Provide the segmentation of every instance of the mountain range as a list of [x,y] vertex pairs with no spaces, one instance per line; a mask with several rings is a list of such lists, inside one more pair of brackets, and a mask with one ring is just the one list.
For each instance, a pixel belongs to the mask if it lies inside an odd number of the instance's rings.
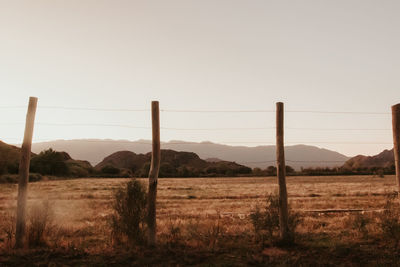
[[[127,171],[134,175],[142,176],[147,173],[150,162],[151,153],[137,153],[126,150],[118,151],[107,155],[98,163],[81,160],[75,160],[64,150],[77,154],[72,157],[82,159],[84,156],[78,152],[84,152],[89,156],[100,149],[104,154],[111,149],[121,149],[112,146],[113,144],[133,146],[137,145],[143,149],[150,146],[150,141],[139,141],[135,142],[127,141],[99,140],[70,140],[68,141],[58,141],[35,144],[35,150],[38,154],[32,153],[31,170],[36,171],[41,168],[48,169],[50,162],[56,163],[60,161],[64,162],[69,170],[69,174],[75,176],[84,176],[90,173],[105,173],[104,170],[115,171],[111,168],[116,168]],[[266,163],[268,162],[247,162],[241,165],[238,160],[228,161],[220,158],[230,158],[224,154],[234,150],[237,156],[241,149],[246,156],[253,151],[253,156],[261,150],[270,152],[271,147],[257,147],[253,148],[237,146],[235,147],[211,143],[188,143],[175,141],[174,143],[162,143],[162,169],[165,175],[179,175],[183,177],[190,175],[190,171],[204,175],[223,173],[229,170],[238,174],[245,174],[252,170],[244,166],[259,163]],[[339,165],[343,160],[334,162],[341,170],[362,171],[368,170],[372,171],[381,169],[390,173],[394,172],[394,156],[393,149],[383,151],[377,155],[371,156],[358,155],[345,161],[344,163]],[[293,160],[287,159],[287,165],[298,167],[295,163],[305,163],[304,168],[313,162],[319,163],[311,166],[315,168],[321,163],[322,167],[327,167],[327,162],[333,162],[332,157],[327,159],[329,155],[346,157],[336,152],[310,146],[298,145],[286,148],[286,154],[290,157],[302,157],[303,160]],[[17,173],[20,154],[20,148],[0,141],[0,173]],[[195,152],[173,151],[164,147],[178,144],[182,146],[191,146],[201,152],[207,145],[215,150],[209,150],[208,154],[215,153],[212,157],[203,156],[203,160]],[[304,160],[305,156],[301,153],[308,153],[308,158],[318,158],[318,160]],[[272,161],[267,163],[272,166],[276,164]],[[88,148],[87,144],[94,146]],[[54,164],[57,171],[58,165]],[[326,160],[321,160],[324,156]]]
[[[264,168],[275,164],[276,156],[275,146],[258,146],[254,147],[240,146],[233,146],[208,142],[202,142],[198,143],[194,142],[174,141],[162,142],[161,149],[168,149],[177,151],[194,152],[202,159],[218,159],[235,162],[253,168],[255,167]],[[151,141],[147,140],[130,141],[124,140],[75,139],[77,140],[58,140],[46,142],[32,143],[32,151],[38,153],[46,149],[51,148],[58,151],[66,151],[72,158],[86,160],[94,166],[101,162],[104,158],[113,153],[120,151],[130,151],[139,154],[145,154],[151,151]],[[337,152],[313,146],[303,145],[285,146],[285,152],[287,164],[298,170],[302,167],[306,168],[311,167],[332,167],[341,166],[350,158]]]

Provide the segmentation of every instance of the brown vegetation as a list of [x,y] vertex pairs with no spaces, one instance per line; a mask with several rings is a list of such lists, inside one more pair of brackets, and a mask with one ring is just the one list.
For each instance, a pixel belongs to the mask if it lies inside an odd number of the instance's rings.
[[[396,188],[393,176],[378,179],[370,176],[334,177],[288,177],[289,202],[293,211],[301,214],[302,218],[296,229],[295,245],[291,247],[277,247],[268,241],[262,244],[257,241],[250,215],[259,206],[261,210],[265,208],[266,197],[277,190],[277,178],[232,178],[160,179],[158,187],[158,246],[153,251],[145,246],[126,247],[113,243],[112,228],[109,223],[113,212],[113,191],[129,181],[122,179],[83,179],[39,182],[31,184],[28,204],[32,207],[48,198],[51,214],[42,241],[45,248],[15,252],[10,245],[13,233],[12,215],[15,210],[17,186],[12,184],[0,185],[0,250],[0,263],[7,265],[46,264],[65,265],[194,265],[247,265],[251,264],[290,265],[308,265],[317,263],[323,265],[397,265],[400,261],[397,238],[399,226],[398,215],[400,210],[397,199],[387,199]],[[326,209],[360,209],[364,211],[360,213],[345,212],[327,213],[310,211]],[[381,212],[386,208],[389,212]]]

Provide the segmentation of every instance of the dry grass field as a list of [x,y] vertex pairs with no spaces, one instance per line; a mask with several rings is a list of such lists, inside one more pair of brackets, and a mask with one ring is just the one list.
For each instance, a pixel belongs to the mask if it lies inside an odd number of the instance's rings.
[[[258,206],[262,208],[266,201],[266,195],[277,191],[277,181],[275,177],[261,178],[219,178],[159,179],[157,212],[158,236],[159,245],[155,248],[140,247],[128,248],[115,242],[111,237],[111,230],[109,220],[112,209],[113,190],[126,183],[129,179],[82,179],[47,181],[29,184],[29,205],[32,207],[44,201],[49,204],[50,210],[49,221],[50,225],[46,238],[46,246],[39,249],[29,249],[14,251],[10,246],[8,232],[12,232],[12,215],[16,209],[17,185],[0,185],[0,265],[38,265],[42,266],[77,265],[81,266],[100,265],[198,265],[202,266],[287,265],[345,265],[349,266],[368,265],[374,266],[400,264],[400,256],[396,243],[386,238],[380,229],[377,218],[384,207],[388,197],[397,189],[393,175],[382,178],[367,176],[332,176],[328,177],[287,177],[290,207],[302,215],[302,222],[298,227],[295,245],[283,248],[271,245],[263,246],[255,241],[253,225],[248,215]],[[323,212],[323,210],[360,209],[364,212]]]

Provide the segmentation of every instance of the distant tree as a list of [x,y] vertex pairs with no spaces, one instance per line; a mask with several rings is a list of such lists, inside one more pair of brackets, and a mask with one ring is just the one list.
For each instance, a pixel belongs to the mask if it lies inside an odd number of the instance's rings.
[[296,172],[295,171],[291,166],[287,165],[286,164],[286,168],[284,169],[286,169],[286,173],[288,174],[292,174]]
[[135,172],[135,176],[142,177],[147,177],[149,174],[150,166],[150,162],[146,162],[141,168],[141,169]]
[[4,161],[0,160],[0,175],[5,174],[3,173],[7,173],[7,166],[6,161]]
[[277,174],[277,170],[275,166],[269,166],[268,168],[267,166],[266,172],[268,176],[273,176]]
[[180,166],[182,167],[178,167],[177,172],[178,172],[178,176],[181,177],[190,177],[190,173],[189,169],[185,166]]
[[241,166],[237,171],[238,174],[250,174],[252,173],[252,169],[246,166]]
[[31,172],[35,172],[44,175],[69,175],[69,169],[66,163],[65,153],[55,151],[51,148],[41,152],[36,156],[32,158],[30,168]]
[[107,165],[101,168],[101,172],[104,174],[112,175],[116,175],[120,173],[120,169],[110,165]]
[[161,163],[159,173],[159,177],[172,177],[177,176],[177,171],[171,164],[164,162],[165,163]]
[[253,169],[252,172],[254,176],[262,176],[263,175],[263,171],[261,170],[262,169],[257,167]]

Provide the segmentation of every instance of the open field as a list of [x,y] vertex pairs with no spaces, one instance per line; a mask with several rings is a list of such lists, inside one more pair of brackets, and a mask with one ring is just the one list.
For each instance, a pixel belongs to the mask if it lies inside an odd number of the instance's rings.
[[[265,264],[288,265],[365,265],[400,264],[400,255],[395,245],[383,238],[374,220],[374,214],[378,214],[385,204],[388,196],[396,190],[395,176],[380,178],[370,176],[330,177],[287,177],[289,202],[292,209],[301,213],[304,219],[297,229],[298,235],[295,246],[288,248],[263,247],[254,241],[254,230],[248,215],[258,206],[265,206],[266,195],[277,191],[277,182],[275,177],[261,178],[221,178],[159,179],[157,215],[159,247],[153,250],[149,248],[136,248],[129,251],[113,243],[108,222],[110,216],[113,190],[125,183],[128,179],[80,179],[36,182],[29,185],[29,204],[47,200],[53,211],[52,233],[48,238],[48,247],[38,250],[14,251],[7,247],[7,237],[3,231],[0,241],[1,256],[0,261],[7,265],[41,264],[72,265],[127,265],[256,265]],[[0,207],[0,224],[6,225],[8,217],[16,208],[17,185],[4,185],[0,186]],[[314,211],[328,209],[364,209],[363,215],[368,217],[372,222],[367,227],[368,234],[362,234],[354,228],[352,222],[355,212],[322,213]]]

